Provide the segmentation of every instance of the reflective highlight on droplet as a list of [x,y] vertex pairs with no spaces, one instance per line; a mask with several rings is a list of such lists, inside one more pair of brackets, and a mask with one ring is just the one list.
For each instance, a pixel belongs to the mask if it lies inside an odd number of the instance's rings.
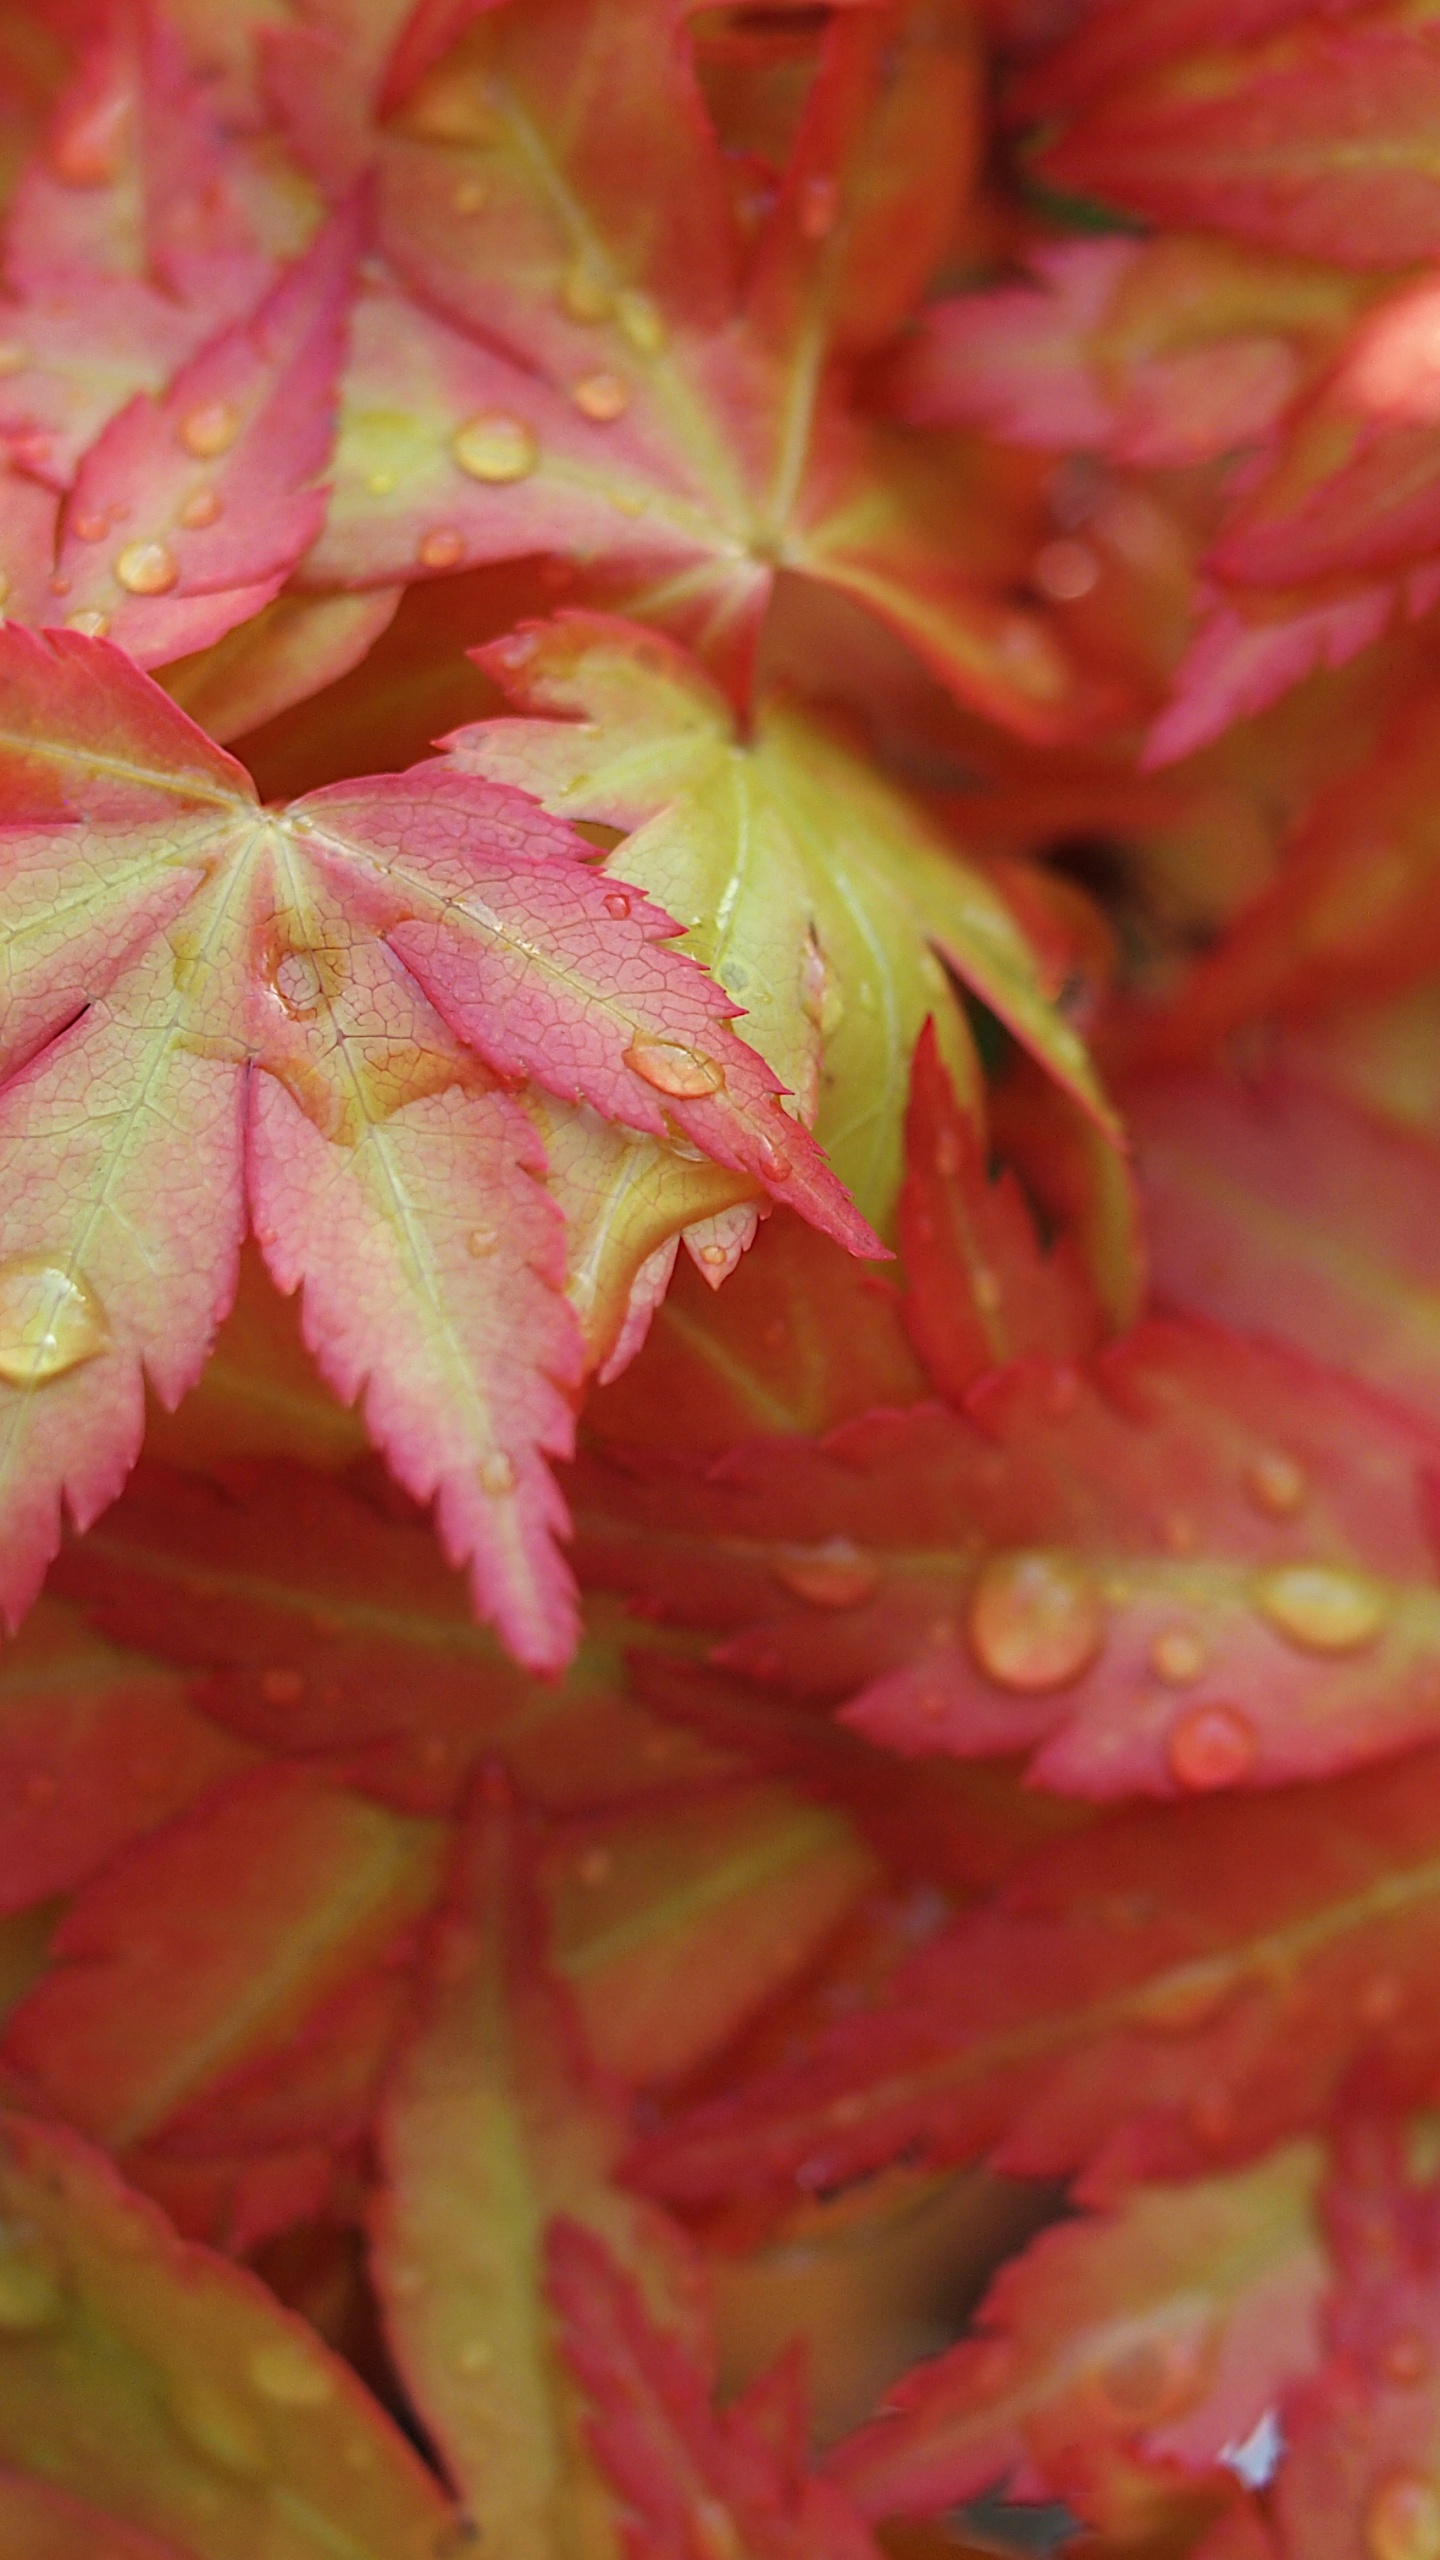
[[874,1561],[850,1541],[839,1537],[808,1550],[795,1550],[775,1563],[773,1570],[780,1584],[813,1606],[845,1610],[860,1605],[873,1594],[881,1577]]
[[177,564],[165,544],[157,541],[139,541],[128,545],[120,552],[115,564],[115,576],[127,592],[142,596],[152,596],[166,593],[176,584],[178,576]]
[[456,566],[464,555],[464,541],[457,529],[443,526],[426,533],[417,546],[417,556],[422,566],[442,571]]
[[998,1685],[1024,1693],[1041,1693],[1077,1679],[1098,1653],[1105,1631],[1103,1604],[1089,1573],[1078,1562],[1040,1550],[1019,1550],[996,1555],[981,1569],[970,1598],[969,1641],[981,1669]]
[[108,1335],[101,1303],[85,1281],[40,1256],[16,1256],[0,1264],[0,1379],[15,1387],[35,1387],[61,1377],[104,1350]]
[[497,1497],[507,1494],[514,1489],[517,1479],[516,1469],[513,1460],[504,1451],[494,1451],[487,1455],[481,1463],[479,1471],[481,1485],[487,1494]]
[[1186,1686],[1203,1675],[1207,1660],[1207,1649],[1202,1639],[1192,1629],[1177,1626],[1161,1630],[1152,1643],[1149,1656],[1150,1666],[1156,1677],[1167,1685]]
[[1282,1452],[1265,1451],[1253,1458],[1244,1470],[1245,1489],[1254,1506],[1267,1516],[1279,1518],[1291,1516],[1303,1506],[1308,1492],[1308,1481],[1305,1471],[1296,1460]]
[[481,482],[501,484],[523,479],[535,469],[540,451],[533,431],[524,421],[501,412],[478,414],[458,431],[452,443],[453,458],[463,472]]
[[325,2407],[335,2396],[335,2383],[317,2353],[299,2340],[283,2335],[255,2350],[247,2364],[248,2379],[259,2396],[281,2407],[301,2409]]
[[182,416],[178,429],[179,439],[185,449],[198,458],[212,458],[228,450],[238,434],[240,421],[236,412],[226,403],[218,401],[199,405]]
[[1198,1706],[1179,1718],[1171,1731],[1168,1744],[1169,1765],[1175,1780],[1189,1792],[1207,1792],[1239,1784],[1250,1774],[1258,1756],[1258,1740],[1252,1723],[1240,1710],[1223,1702]]
[[598,371],[581,378],[574,386],[572,394],[575,405],[583,415],[597,423],[608,423],[620,417],[629,406],[630,396],[629,387],[620,375],[606,371]]
[[639,1035],[624,1054],[624,1063],[657,1091],[679,1098],[702,1098],[719,1090],[724,1082],[723,1071],[715,1060],[681,1043]]
[[1277,1567],[1262,1576],[1253,1591],[1257,1608],[1274,1629],[1300,1648],[1323,1654],[1347,1653],[1372,1640],[1381,1630],[1387,1614],[1386,1594],[1365,1575],[1342,1568],[1302,1564]]

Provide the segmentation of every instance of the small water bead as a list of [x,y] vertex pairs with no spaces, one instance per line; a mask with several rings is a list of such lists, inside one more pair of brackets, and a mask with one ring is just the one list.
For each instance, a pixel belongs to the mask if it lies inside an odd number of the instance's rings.
[[478,1226],[469,1231],[466,1238],[466,1250],[470,1257],[476,1259],[487,1258],[495,1253],[501,1241],[500,1230],[494,1227]]
[[200,459],[212,459],[227,451],[239,434],[240,418],[229,404],[217,401],[199,405],[182,415],[178,430],[179,440],[188,452]]
[[730,1260],[730,1255],[724,1246],[712,1243],[702,1248],[700,1257],[703,1263],[712,1267],[722,1266]]
[[626,289],[616,299],[616,314],[623,334],[636,351],[644,355],[657,355],[665,346],[667,334],[664,321],[654,302],[642,292]]
[[624,1063],[656,1090],[677,1098],[701,1098],[719,1091],[724,1083],[723,1069],[714,1060],[684,1044],[639,1034],[624,1054]]
[[630,389],[621,375],[607,371],[598,371],[583,377],[574,384],[572,394],[574,403],[584,416],[597,423],[609,423],[623,415],[630,403]]
[[1259,1579],[1254,1592],[1256,1607],[1277,1632],[1302,1649],[1328,1655],[1348,1653],[1371,1641],[1382,1629],[1389,1609],[1383,1589],[1364,1575],[1347,1569],[1322,1565],[1291,1565],[1274,1568]]
[[72,521],[71,528],[78,539],[87,542],[95,542],[105,539],[110,530],[110,519],[106,513],[87,512],[77,515]]
[[1304,1505],[1309,1487],[1305,1470],[1293,1458],[1282,1452],[1268,1451],[1255,1456],[1246,1466],[1243,1479],[1246,1492],[1255,1507],[1268,1517],[1283,1518],[1292,1516]]
[[1042,546],[1033,559],[1031,573],[1034,586],[1053,602],[1078,601],[1090,593],[1099,581],[1100,561],[1090,545],[1070,537],[1061,537]]
[[417,546],[417,556],[423,566],[437,570],[453,569],[463,557],[465,547],[462,534],[454,527],[441,527],[426,533]]
[[495,2350],[489,2341],[477,2338],[464,2341],[455,2353],[455,2368],[464,2375],[473,2376],[489,2370],[495,2361]]
[[476,415],[456,433],[451,447],[454,460],[467,475],[483,483],[502,484],[521,480],[533,472],[539,460],[539,445],[532,429],[522,420],[500,411]]
[[72,591],[73,581],[68,574],[58,571],[51,574],[48,583],[52,594],[63,597]]
[[788,1176],[792,1168],[792,1161],[787,1151],[771,1136],[762,1132],[757,1140],[756,1151],[758,1164],[764,1177],[773,1182],[781,1181]]
[[111,617],[102,611],[91,609],[75,611],[66,617],[66,627],[88,637],[101,638],[107,637],[111,626]]
[[1169,1686],[1187,1686],[1203,1674],[1208,1658],[1207,1646],[1192,1629],[1177,1626],[1162,1630],[1153,1640],[1149,1654],[1150,1667],[1156,1677]]
[[773,1569],[777,1580],[789,1591],[814,1606],[842,1610],[857,1607],[873,1595],[879,1584],[879,1570],[873,1560],[849,1540],[838,1537],[807,1551],[798,1550],[777,1562]]
[[115,562],[115,574],[118,582],[130,593],[141,596],[156,596],[168,592],[177,583],[178,569],[174,557],[164,543],[152,540],[142,540],[126,545]]
[[21,1255],[0,1264],[0,1379],[15,1387],[35,1387],[61,1377],[101,1352],[107,1343],[107,1328],[99,1301],[84,1280],[39,1256]]
[[629,916],[631,909],[631,900],[627,894],[618,890],[611,890],[605,894],[604,903],[606,910],[613,918],[622,919]]
[[1000,1686],[1025,1694],[1040,1694],[1076,1679],[1096,1657],[1105,1631],[1102,1600],[1088,1572],[1078,1562],[1040,1550],[1017,1550],[996,1555],[982,1568],[971,1593],[968,1628],[971,1647],[982,1670]]
[[814,243],[824,240],[835,227],[840,207],[839,189],[834,177],[818,174],[806,179],[800,189],[799,206],[799,226],[803,236]]
[[201,2377],[176,2375],[170,2378],[167,2395],[171,2420],[191,2450],[212,2467],[236,2479],[251,2480],[263,2477],[270,2467],[266,2444],[249,2412]]
[[1364,2527],[1366,2546],[1372,2560],[1440,2560],[1440,2498],[1431,2482],[1419,2472],[1402,2470],[1391,2473],[1376,2489],[1367,2508]]
[[504,1451],[495,1451],[488,1454],[481,1463],[479,1473],[482,1488],[489,1496],[500,1497],[513,1491],[517,1481],[517,1473],[513,1460]]
[[484,180],[473,177],[461,181],[454,188],[451,199],[452,210],[464,217],[472,217],[482,211],[490,201],[491,189]]
[[1223,1703],[1200,1705],[1179,1718],[1169,1734],[1167,1753],[1170,1769],[1178,1784],[1190,1792],[1208,1792],[1236,1785],[1250,1775],[1258,1756],[1258,1740],[1252,1723],[1239,1709]]
[[317,2353],[299,2339],[282,2336],[257,2348],[247,2362],[247,2375],[254,2389],[263,2398],[287,2409],[314,2409],[328,2405],[335,2396],[335,2382]]
[[217,492],[211,487],[203,487],[194,491],[185,501],[180,510],[179,521],[185,529],[196,530],[208,528],[219,520],[223,512],[223,504]]

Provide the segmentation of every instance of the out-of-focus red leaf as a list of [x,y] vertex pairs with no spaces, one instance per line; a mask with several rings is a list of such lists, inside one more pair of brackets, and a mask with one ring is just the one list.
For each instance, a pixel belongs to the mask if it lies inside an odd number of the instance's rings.
[[709,2378],[688,2356],[681,2338],[654,2323],[635,2284],[598,2236],[567,2217],[551,2230],[548,2255],[549,2289],[564,2327],[564,2350],[590,2405],[589,2429],[596,2452],[629,2518],[627,2540],[636,2560],[681,2560],[698,2549],[734,2551],[754,2560],[874,2560],[875,2547],[848,2500],[828,2481],[806,2476],[785,2436],[777,2444],[758,2403],[740,2404],[719,2416],[711,2408]]
[[1071,1240],[1063,1239],[1051,1253],[1042,1253],[1029,1210],[1012,1173],[992,1181],[973,1119],[961,1110],[928,1024],[915,1053],[907,1127],[907,1174],[899,1205],[899,1243],[907,1280],[903,1309],[906,1326],[937,1390],[958,1402],[977,1375],[1031,1354],[1072,1360],[1094,1350],[1100,1333],[1100,1314]]
[[845,1426],[822,1443],[756,1442],[702,1468],[637,1456],[585,1461],[577,1500],[585,1571],[650,1608],[725,1635],[715,1658],[794,1694],[846,1705],[846,1722],[904,1753],[1004,1753],[1038,1742],[1032,1774],[1087,1797],[1259,1784],[1346,1767],[1433,1734],[1440,1709],[1439,1628],[1427,1484],[1440,1450],[1433,1424],[1403,1416],[1348,1379],[1216,1330],[1152,1323],[1082,1373],[1064,1364],[1022,1364],[977,1386],[960,1416],[926,1406]]
[[1319,1786],[1259,1798],[1120,1812],[1034,1854],[986,1909],[962,1916],[886,1983],[883,2006],[836,2022],[805,2051],[750,2085],[734,2086],[647,2140],[636,2169],[650,2190],[677,2202],[831,2189],[891,2160],[960,2161],[989,2154],[1003,2170],[1050,2177],[1078,2169],[1123,2125],[1137,2174],[1192,2177],[1224,2158],[1240,2160],[1320,2121],[1354,2068],[1363,2067],[1371,2091],[1418,2096],[1434,2086],[1440,2039],[1429,1996],[1440,1926],[1440,1764],[1433,1750]]
[[428,1906],[435,1889],[439,1848],[434,1826],[397,1818],[300,1768],[270,1767],[225,1783],[158,1831],[122,1852],[71,1904],[52,1939],[52,1966],[7,2020],[2,2051],[73,2122],[119,2149],[143,2142],[222,2077],[285,2040],[346,1978],[373,1963]]
[[16,2471],[0,2473],[0,2530],[12,2551],[25,2560],[185,2560],[176,2543],[160,2544],[154,2537],[103,2515],[92,2506]]
[[1427,25],[1405,28],[1381,19],[1374,25],[1306,26],[1268,46],[1181,58],[1131,86],[1103,92],[1042,154],[1041,166],[1053,183],[1102,197],[1164,224],[1216,228],[1259,245],[1353,268],[1392,268],[1423,259],[1440,247],[1440,177],[1433,154],[1434,119],[1440,102],[1440,49]]
[[1003,2268],[979,2313],[979,2334],[904,2378],[873,2421],[831,2457],[836,2473],[868,2515],[930,2514],[974,2497],[1003,2476],[1009,2498],[1063,2500],[1095,2526],[1118,2521],[1117,2468],[1173,2463],[1185,2474],[1203,2474],[1250,2437],[1285,2388],[1315,2367],[1321,2354],[1318,2314],[1329,2270],[1314,2205],[1325,2161],[1318,2143],[1287,2145],[1254,2167],[1181,2185],[1111,2185],[1093,2177],[1082,2192],[1090,2211],[1044,2232]]

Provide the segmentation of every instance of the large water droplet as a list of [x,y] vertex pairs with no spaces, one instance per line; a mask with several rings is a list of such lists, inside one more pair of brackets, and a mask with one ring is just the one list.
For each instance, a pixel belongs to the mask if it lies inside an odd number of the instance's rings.
[[1101,1597],[1086,1570],[1078,1562],[1040,1550],[1019,1550],[996,1555],[981,1569],[970,1598],[969,1639],[980,1666],[996,1684],[1024,1693],[1038,1693],[1060,1687],[1078,1677],[1098,1653],[1105,1632]]
[[284,2408],[313,2409],[327,2405],[335,2396],[335,2382],[317,2353],[301,2340],[283,2335],[257,2348],[248,2359],[247,2375],[259,2396]]
[[1173,1777],[1187,1791],[1206,1792],[1238,1784],[1250,1774],[1258,1755],[1258,1741],[1252,1722],[1239,1709],[1221,1702],[1196,1707],[1178,1719],[1169,1736],[1168,1757]]
[[90,609],[75,611],[66,617],[66,627],[88,637],[105,638],[110,629],[110,616],[101,611]]
[[612,890],[605,894],[604,902],[607,912],[618,921],[628,917],[631,911],[631,900],[624,891]]
[[466,474],[484,483],[507,483],[522,479],[534,471],[540,455],[537,440],[531,428],[524,421],[502,412],[478,414],[458,431],[451,446],[454,460]]
[[847,1539],[838,1537],[809,1550],[796,1550],[776,1562],[773,1569],[778,1582],[813,1606],[837,1609],[854,1608],[872,1596],[879,1583],[879,1571],[873,1560]]
[[1374,1638],[1383,1626],[1389,1606],[1383,1589],[1363,1574],[1337,1567],[1299,1564],[1276,1567],[1262,1576],[1255,1586],[1254,1597],[1260,1612],[1278,1632],[1300,1648],[1324,1654],[1351,1652]]
[[0,1265],[0,1379],[15,1387],[36,1387],[67,1373],[105,1349],[107,1330],[99,1301],[84,1281],[40,1256],[16,1256]]
[[598,371],[583,377],[574,384],[572,395],[575,405],[583,415],[597,423],[609,423],[619,418],[629,406],[630,396],[629,387],[621,375],[608,371]]
[[211,459],[227,451],[239,432],[240,420],[234,409],[227,403],[217,401],[199,405],[183,414],[178,427],[179,441],[196,458]]
[[624,1063],[657,1091],[679,1098],[700,1098],[718,1091],[724,1083],[723,1069],[712,1058],[679,1042],[639,1035],[624,1054]]
[[1391,2473],[1375,2490],[1365,2516],[1365,2541],[1372,2560],[1440,2560],[1440,2498],[1431,2482],[1417,2471],[1401,2470]]
[[1283,1452],[1265,1451],[1254,1456],[1244,1470],[1245,1490],[1256,1508],[1269,1517],[1280,1518],[1291,1516],[1303,1506],[1308,1492],[1308,1481],[1305,1471],[1296,1460]]
[[763,1177],[772,1182],[782,1181],[791,1173],[792,1165],[788,1152],[768,1133],[762,1132],[758,1138],[756,1148],[757,1161]]
[[115,562],[115,576],[127,592],[142,596],[154,596],[168,592],[177,583],[178,569],[173,556],[165,544],[154,540],[142,540],[126,545]]

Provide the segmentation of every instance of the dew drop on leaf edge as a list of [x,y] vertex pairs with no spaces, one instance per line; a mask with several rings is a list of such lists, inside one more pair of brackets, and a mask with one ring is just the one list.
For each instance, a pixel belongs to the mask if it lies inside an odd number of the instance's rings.
[[1105,1624],[1101,1597],[1088,1571],[1078,1562],[1040,1550],[1012,1550],[995,1555],[981,1568],[970,1597],[969,1638],[978,1665],[996,1685],[1022,1693],[1041,1693],[1067,1685],[1087,1668],[1102,1645]]
[[84,1280],[41,1256],[21,1255],[0,1263],[0,1379],[15,1387],[38,1387],[61,1377],[102,1352],[108,1337],[101,1303]]
[[531,427],[522,420],[500,411],[477,414],[457,431],[452,444],[453,457],[459,468],[468,476],[483,483],[504,484],[521,480],[533,472],[539,460],[539,445]]
[[640,1035],[624,1053],[624,1063],[654,1089],[675,1098],[700,1099],[719,1091],[724,1082],[723,1070],[716,1061],[682,1043]]

